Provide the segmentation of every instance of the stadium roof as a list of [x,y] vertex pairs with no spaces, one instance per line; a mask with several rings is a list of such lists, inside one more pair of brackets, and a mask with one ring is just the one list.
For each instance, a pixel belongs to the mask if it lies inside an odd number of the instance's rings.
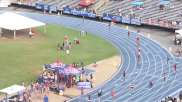
[[31,19],[32,18],[28,18],[18,14],[10,12],[5,12],[7,13],[0,14],[0,28],[2,28],[12,30],[18,30],[31,28],[40,26],[44,26],[45,24],[45,23]]

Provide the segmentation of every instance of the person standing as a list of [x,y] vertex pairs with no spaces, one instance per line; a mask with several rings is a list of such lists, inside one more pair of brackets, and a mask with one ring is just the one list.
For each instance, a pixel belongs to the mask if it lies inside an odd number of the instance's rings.
[[182,91],[180,91],[179,96],[180,102],[182,102]]
[[137,34],[140,34],[140,30],[137,30]]
[[84,36],[85,35],[85,31],[83,29],[80,33],[80,36]]
[[100,89],[99,91],[98,89],[98,94],[99,102],[101,102],[101,98],[100,98],[102,95],[102,89]]
[[113,23],[109,22],[108,27],[110,31],[111,28],[111,24]]
[[176,62],[173,66],[174,72],[175,74],[176,72],[177,66]]
[[126,71],[124,71],[123,73],[124,81],[126,77]]
[[153,81],[151,81],[150,80],[149,85],[150,88],[153,87]]
[[47,95],[45,94],[43,98],[43,102],[49,102],[49,99]]
[[95,60],[93,66],[94,67],[96,68],[97,66],[97,62]]
[[169,63],[169,59],[170,60],[168,56],[167,57],[167,64]]
[[138,48],[138,52],[141,52],[141,48],[139,46]]
[[137,57],[137,61],[139,64],[141,57],[141,51],[139,47],[138,49],[138,50],[137,54],[138,52]]
[[80,63],[81,68],[84,69],[84,64],[82,60]]
[[111,92],[112,99],[113,101],[116,95],[114,88],[113,88]]
[[163,80],[166,81],[166,73],[164,71],[163,76]]
[[84,90],[85,89],[81,88],[81,95],[84,95]]
[[133,91],[135,87],[134,84],[130,84],[129,86],[130,94],[131,96],[133,93]]
[[30,92],[33,93],[34,91],[34,83],[32,81],[30,87]]
[[92,96],[88,95],[88,102],[92,102],[91,97]]
[[136,43],[139,48],[140,42],[140,38],[138,34],[136,38]]
[[128,31],[128,37],[130,37],[130,31]]
[[84,24],[85,20],[85,16],[82,16],[82,21]]
[[90,77],[91,81],[93,78],[93,74],[91,72]]

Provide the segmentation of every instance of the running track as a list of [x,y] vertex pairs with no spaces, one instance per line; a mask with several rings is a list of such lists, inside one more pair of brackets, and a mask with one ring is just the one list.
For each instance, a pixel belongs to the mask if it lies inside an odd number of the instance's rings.
[[[177,95],[175,92],[179,91],[180,88],[182,88],[182,60],[173,56],[163,48],[159,45],[151,40],[141,36],[141,43],[140,41],[141,49],[141,63],[137,65],[136,53],[137,49],[135,39],[137,35],[135,32],[131,33],[130,38],[128,38],[127,31],[120,28],[116,26],[112,26],[109,31],[107,24],[99,22],[87,20],[83,23],[81,19],[69,17],[65,17],[51,16],[38,14],[28,13],[20,13],[23,15],[42,21],[47,23],[63,25],[75,29],[84,30],[88,32],[92,33],[103,38],[107,40],[115,46],[121,54],[121,58],[123,62],[118,68],[118,70],[113,77],[102,85],[97,87],[94,91],[90,92],[89,94],[94,102],[98,102],[97,93],[98,89],[102,89],[103,93],[101,97],[101,102],[157,102],[164,98],[164,97],[168,96],[172,94]],[[79,96],[71,100],[71,102],[87,102],[87,95]],[[177,63],[177,72],[175,75],[172,66],[175,63]],[[112,99],[111,92],[112,89],[114,89],[116,93],[114,99]],[[135,88],[132,91],[128,88],[130,84],[133,84]],[[152,80],[154,84],[152,88],[149,88],[149,82]],[[123,75],[123,71],[126,71],[126,78],[124,82]],[[166,81],[163,81],[163,73],[167,73],[166,76]],[[167,55],[170,59],[167,65]]]

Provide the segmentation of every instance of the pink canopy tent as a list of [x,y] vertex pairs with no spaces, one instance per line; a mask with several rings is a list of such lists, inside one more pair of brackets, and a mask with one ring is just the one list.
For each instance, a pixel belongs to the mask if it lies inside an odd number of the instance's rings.
[[80,71],[72,66],[73,65],[69,65],[66,69],[65,67],[64,73],[65,71],[65,74],[69,75],[70,74],[74,74],[75,75],[80,73]]
[[55,61],[57,62],[55,62],[51,64],[50,64],[52,68],[61,67],[65,66],[64,65],[63,61],[62,63],[59,59],[57,60]]

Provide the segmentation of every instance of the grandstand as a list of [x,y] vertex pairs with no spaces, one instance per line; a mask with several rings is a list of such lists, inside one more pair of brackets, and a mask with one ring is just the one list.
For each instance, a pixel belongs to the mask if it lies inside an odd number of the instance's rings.
[[[140,20],[142,24],[152,25],[170,28],[180,28],[182,24],[181,25],[182,11],[181,13],[182,8],[182,4],[180,0],[167,0],[167,2],[163,0],[97,0],[93,2],[91,1],[89,2],[91,3],[86,6],[80,6],[80,2],[84,3],[84,0],[43,0],[45,1],[35,0],[31,2],[31,3],[25,0],[26,1],[21,2],[21,4],[35,5],[40,3],[51,7],[55,7],[57,10],[63,10],[64,7],[68,6],[72,8],[80,9],[85,8],[90,11],[94,11],[98,16],[103,16],[103,14],[108,14],[112,16],[111,19],[115,18],[118,16],[130,18],[135,18]],[[85,0],[86,3],[87,0]]]
[[165,6],[163,10],[160,9],[160,1],[158,0],[141,0],[144,4],[142,8],[144,9],[133,10],[133,6],[130,4],[132,3],[127,0],[121,0],[123,1],[115,0],[108,2],[106,5],[101,8],[100,7],[99,13],[104,14],[102,13],[107,13],[116,15],[120,15],[121,12],[121,15],[127,15],[134,14],[138,17],[145,21],[149,19],[159,20],[170,21],[177,21],[178,23],[181,22],[182,18],[181,13],[182,15],[182,12],[180,12],[182,9],[182,2],[179,0],[170,0],[170,3],[166,5]]

